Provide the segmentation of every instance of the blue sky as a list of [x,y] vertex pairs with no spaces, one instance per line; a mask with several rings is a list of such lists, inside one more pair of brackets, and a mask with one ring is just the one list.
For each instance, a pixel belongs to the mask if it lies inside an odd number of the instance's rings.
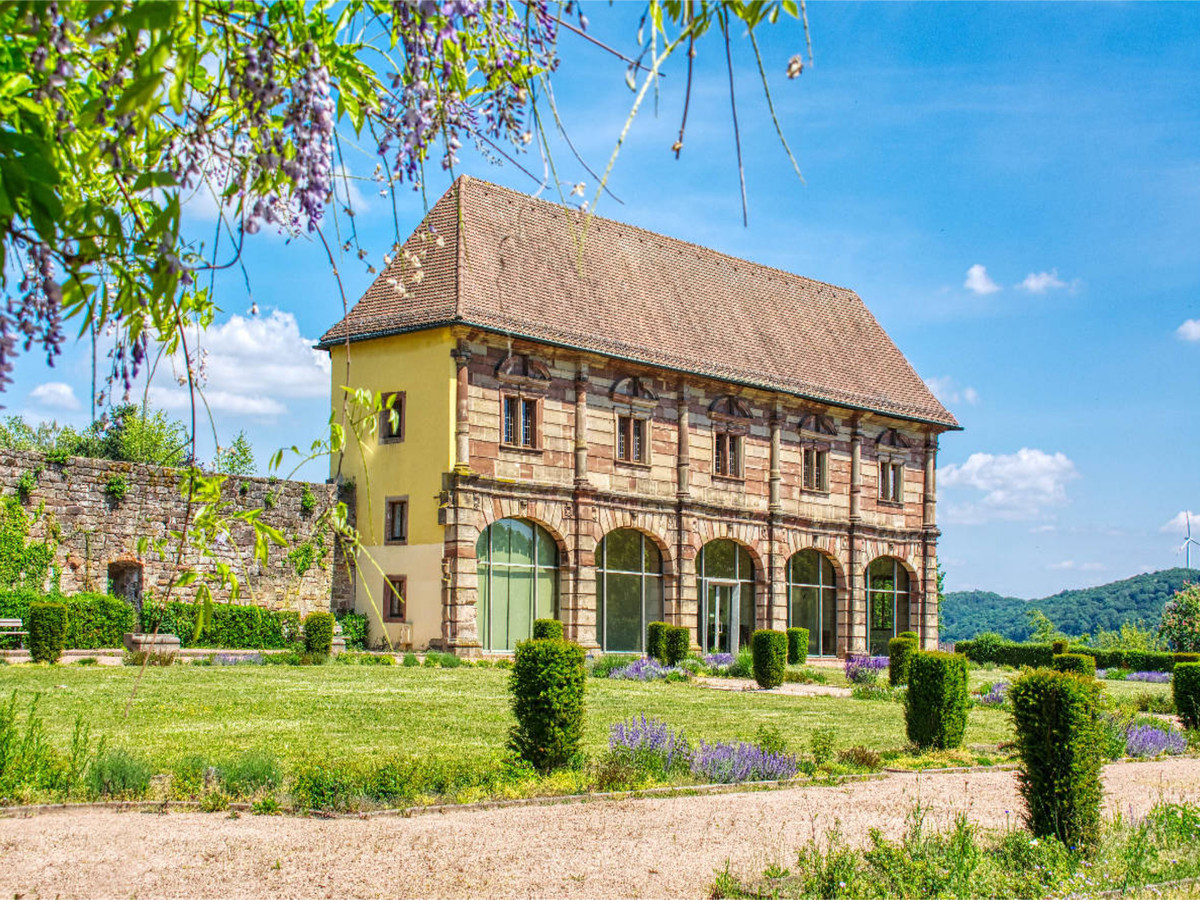
[[[967,430],[944,436],[940,461],[941,550],[949,589],[980,588],[1029,597],[1180,564],[1181,511],[1200,510],[1200,416],[1196,415],[1200,327],[1200,7],[1189,4],[810,4],[815,64],[794,81],[784,77],[787,60],[805,44],[799,26],[790,22],[759,33],[773,97],[805,179],[796,178],[773,133],[749,43],[736,38],[732,50],[750,206],[749,227],[742,227],[723,46],[702,42],[683,158],[672,155],[684,83],[683,55],[668,64],[657,103],[644,106],[615,167],[600,214],[856,290]],[[308,346],[342,312],[337,288],[318,244],[263,233],[248,242],[244,270],[217,278],[218,323],[206,338],[210,399],[221,441],[245,428],[262,463],[276,446],[307,443],[320,434],[328,406],[328,375]],[[594,168],[603,169],[632,102],[621,61],[567,34],[554,92],[573,142]],[[92,358],[89,344],[70,350],[52,371],[30,353],[4,399],[10,413],[86,423]],[[377,262],[395,238],[390,206],[365,180],[358,188],[358,234]],[[632,52],[640,6],[587,4],[592,35]],[[532,192],[537,186],[511,165],[499,167],[464,152],[460,171]],[[553,158],[565,185],[583,181],[591,199],[596,183],[558,143]],[[422,198],[402,188],[396,200],[405,235],[424,213]],[[371,281],[362,265],[347,258],[339,265],[351,303]],[[182,413],[165,362],[153,390],[156,401]],[[193,202],[187,218],[197,235],[211,235],[211,211]],[[427,190],[432,203],[450,182],[434,165]],[[373,164],[365,154],[347,158],[351,173],[369,174]],[[522,161],[540,175],[543,161],[534,153]]]

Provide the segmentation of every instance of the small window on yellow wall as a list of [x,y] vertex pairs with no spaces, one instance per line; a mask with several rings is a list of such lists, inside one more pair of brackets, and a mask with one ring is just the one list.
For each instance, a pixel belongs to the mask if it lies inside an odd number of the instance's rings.
[[404,438],[405,416],[405,392],[393,392],[382,395],[383,407],[380,413],[378,433],[380,444],[402,442]]
[[389,575],[385,577],[384,588],[383,607],[386,621],[406,622],[406,576],[394,575]]
[[386,499],[385,531],[385,544],[402,544],[407,542],[408,506],[407,497],[394,497]]

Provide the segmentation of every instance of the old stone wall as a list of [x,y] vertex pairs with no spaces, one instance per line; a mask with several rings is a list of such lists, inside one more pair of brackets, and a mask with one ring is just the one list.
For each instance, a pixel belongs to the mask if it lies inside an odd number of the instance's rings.
[[[48,542],[54,549],[54,562],[47,589],[55,583],[63,593],[113,590],[139,604],[144,598],[164,598],[178,570],[193,567],[199,572],[215,573],[218,562],[229,565],[239,576],[242,602],[296,610],[302,615],[316,609],[345,606],[350,594],[345,562],[323,514],[338,501],[338,490],[332,485],[235,476],[227,477],[221,497],[225,515],[260,509],[261,520],[279,530],[286,537],[287,547],[271,546],[267,564],[255,560],[251,525],[237,522],[228,535],[216,535],[204,551],[189,541],[177,566],[175,557],[180,543],[169,536],[182,529],[189,513],[178,470],[146,465],[73,457],[61,463],[47,461],[42,454],[0,449],[0,493],[20,504],[30,521],[29,540]],[[195,585],[171,590],[172,600],[194,600]],[[215,600],[228,601],[230,593],[211,582]],[[22,497],[19,485],[27,487],[33,486]],[[199,505],[193,502],[190,514],[194,517]],[[167,538],[160,552],[155,545]]]

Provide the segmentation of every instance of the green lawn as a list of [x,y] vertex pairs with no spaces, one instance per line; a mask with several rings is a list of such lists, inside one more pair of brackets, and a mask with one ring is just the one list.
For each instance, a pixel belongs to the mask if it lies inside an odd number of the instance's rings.
[[[424,754],[485,759],[500,751],[512,720],[508,709],[507,672],[500,670],[338,666],[317,667],[179,667],[147,669],[126,719],[125,709],[138,675],[138,668],[0,666],[0,697],[7,699],[15,689],[22,709],[39,693],[39,711],[56,746],[66,747],[77,714],[111,744],[139,750],[164,769],[185,755],[198,754],[217,760],[249,749],[268,749],[286,763],[309,755],[334,759],[379,758],[401,754]],[[611,723],[642,712],[684,729],[693,740],[752,738],[760,723],[779,727],[795,751],[806,751],[812,729],[826,725],[836,729],[838,749],[860,744],[878,750],[901,749],[905,744],[903,710],[899,703],[714,690],[690,684],[636,683],[589,678],[586,751],[593,756],[605,747]],[[966,743],[994,745],[1010,738],[1010,729],[1005,712],[972,708]]]

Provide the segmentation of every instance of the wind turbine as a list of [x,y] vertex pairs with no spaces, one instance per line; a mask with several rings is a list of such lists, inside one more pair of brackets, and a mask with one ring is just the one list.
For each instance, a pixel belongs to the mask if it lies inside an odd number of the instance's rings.
[[1194,545],[1200,548],[1200,542],[1192,538],[1190,527],[1190,512],[1185,511],[1185,518],[1186,536],[1184,541],[1177,552],[1185,552],[1185,562],[1186,568],[1191,569],[1190,556],[1191,546]]

